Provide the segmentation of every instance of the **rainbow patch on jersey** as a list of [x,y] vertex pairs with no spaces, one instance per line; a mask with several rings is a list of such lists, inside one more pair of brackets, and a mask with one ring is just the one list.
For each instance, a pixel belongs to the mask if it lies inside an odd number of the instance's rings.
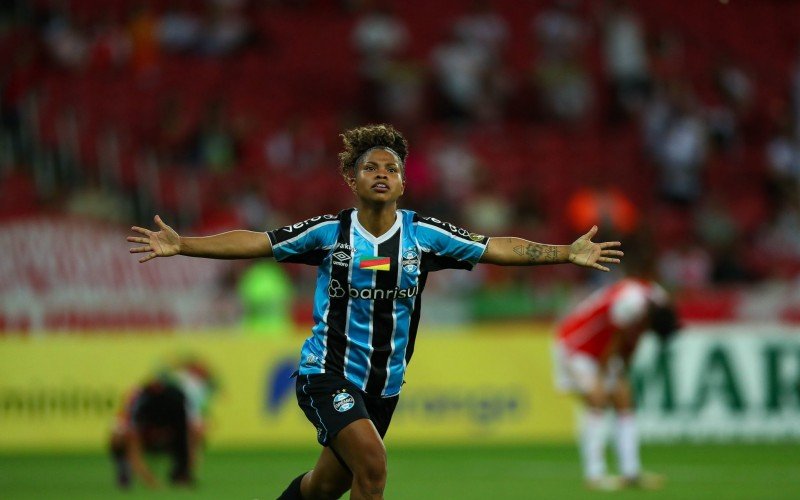
[[362,269],[380,271],[390,271],[390,257],[370,256],[365,256],[360,259],[359,264],[359,268]]

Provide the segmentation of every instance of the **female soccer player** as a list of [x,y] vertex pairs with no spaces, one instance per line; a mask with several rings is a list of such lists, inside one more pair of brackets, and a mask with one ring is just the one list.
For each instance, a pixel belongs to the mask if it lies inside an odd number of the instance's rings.
[[357,199],[357,207],[345,209],[337,215],[317,216],[267,233],[238,230],[206,237],[181,237],[156,215],[157,232],[135,226],[131,229],[141,235],[128,237],[128,241],[143,245],[129,249],[132,253],[145,253],[140,262],[175,255],[228,259],[237,258],[275,257],[276,261],[302,263],[318,266],[312,333],[303,345],[296,382],[298,403],[315,428],[323,451],[314,469],[297,477],[279,498],[292,499],[317,499],[338,498],[350,489],[352,499],[382,499],[387,476],[387,462],[383,439],[397,403],[406,367],[412,355],[420,315],[421,297],[428,272],[444,269],[470,269],[479,262],[517,266],[568,263],[609,271],[603,264],[619,262],[619,242],[592,243],[597,226],[570,245],[547,245],[512,237],[485,237],[434,218],[396,208],[405,187],[404,165],[409,151],[405,138],[390,125],[374,125],[348,130],[343,134],[344,150],[339,156],[341,173]]

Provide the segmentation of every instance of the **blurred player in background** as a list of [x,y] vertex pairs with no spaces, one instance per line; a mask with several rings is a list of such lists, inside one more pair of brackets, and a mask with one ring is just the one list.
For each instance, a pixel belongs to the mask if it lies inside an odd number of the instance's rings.
[[296,387],[299,404],[315,428],[323,451],[314,469],[297,477],[280,497],[287,499],[337,498],[351,489],[351,498],[382,498],[387,476],[387,461],[383,440],[398,400],[406,367],[412,355],[420,313],[421,297],[428,272],[444,269],[472,269],[478,262],[524,266],[570,262],[608,272],[603,263],[619,263],[619,242],[592,243],[596,227],[570,245],[546,245],[511,237],[489,238],[408,210],[398,210],[397,202],[405,189],[405,161],[409,152],[405,138],[390,125],[374,125],[348,130],[343,134],[344,150],[340,155],[340,173],[357,198],[357,208],[345,209],[337,215],[319,216],[269,232],[233,231],[208,237],[182,238],[156,215],[159,232],[133,227],[140,235],[127,240],[144,245],[130,249],[134,253],[145,253],[140,262],[178,254],[214,258],[274,257],[277,261],[310,264],[318,267],[312,334],[303,345]]
[[133,390],[128,396],[118,415],[110,440],[110,448],[115,469],[117,483],[120,488],[130,488],[135,475],[149,488],[157,488],[160,484],[145,459],[145,454],[161,453],[170,456],[171,462],[170,483],[175,486],[191,486],[194,482],[194,472],[200,459],[200,450],[204,442],[205,428],[204,417],[215,386],[208,370],[203,364],[195,360],[181,363],[173,369],[165,370]]
[[[559,324],[555,351],[556,381],[559,389],[577,394],[583,403],[584,411],[579,442],[584,477],[589,488],[609,490],[631,487],[658,489],[664,484],[663,476],[641,471],[639,445],[629,373],[631,360],[640,339],[645,331],[653,331],[663,342],[671,337],[678,328],[677,318],[666,291],[657,283],[645,278],[650,273],[638,272],[636,277],[627,278],[600,289],[577,305]],[[615,441],[620,477],[607,476],[605,458],[606,430],[606,410],[609,406],[615,411]]]

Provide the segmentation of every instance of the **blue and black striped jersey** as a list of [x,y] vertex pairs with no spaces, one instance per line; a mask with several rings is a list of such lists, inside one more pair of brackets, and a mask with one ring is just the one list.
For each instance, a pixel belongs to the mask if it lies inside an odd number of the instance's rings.
[[486,250],[487,238],[434,218],[424,217],[408,210],[398,210],[395,224],[381,237],[372,236],[358,221],[356,209],[351,208],[334,215],[317,216],[267,233],[277,261],[301,263],[318,266],[314,303],[312,335],[304,342],[299,369],[300,374],[334,373],[343,377],[372,395],[391,396],[400,392],[406,367],[413,353],[421,305],[421,296],[428,272],[444,269],[472,269]]

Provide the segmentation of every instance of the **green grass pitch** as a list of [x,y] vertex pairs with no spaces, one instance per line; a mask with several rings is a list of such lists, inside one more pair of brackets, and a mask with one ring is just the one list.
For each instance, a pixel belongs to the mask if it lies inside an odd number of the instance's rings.
[[[695,445],[691,444],[648,446],[643,449],[643,459],[648,469],[667,475],[666,487],[659,491],[590,492],[584,489],[580,477],[576,448],[570,445],[495,447],[401,448],[389,446],[389,480],[385,497],[389,499],[580,499],[612,496],[629,499],[779,499],[800,498],[800,443],[779,444]],[[169,499],[274,499],[291,479],[314,463],[318,450],[209,451],[199,473],[199,484],[193,490],[175,490],[168,488],[153,492],[137,486],[127,493],[117,492],[113,485],[111,468],[106,456],[97,454],[0,454],[0,497],[4,499]],[[166,463],[155,463],[162,468]]]

